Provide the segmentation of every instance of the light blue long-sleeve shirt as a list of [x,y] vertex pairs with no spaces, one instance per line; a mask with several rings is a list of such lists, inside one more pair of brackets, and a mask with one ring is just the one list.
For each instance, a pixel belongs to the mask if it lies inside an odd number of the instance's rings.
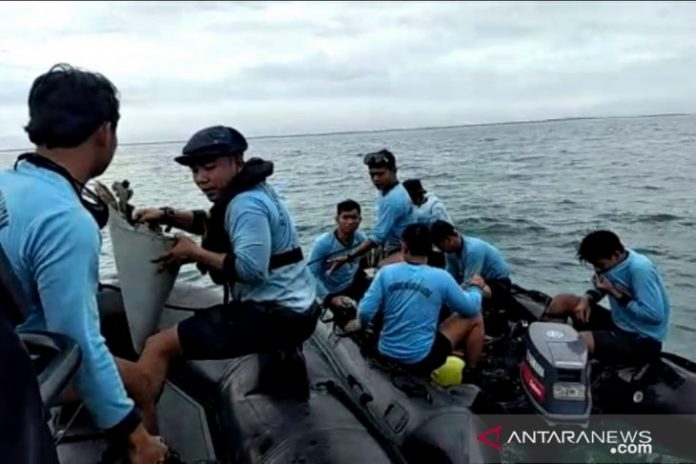
[[432,194],[428,194],[425,202],[419,206],[415,207],[415,214],[418,223],[431,224],[439,220],[452,224],[452,220],[448,213],[444,204],[439,198]]
[[353,236],[353,240],[347,244],[342,243],[339,239],[335,231],[323,233],[316,238],[310,251],[309,262],[310,269],[315,278],[317,287],[317,297],[323,300],[327,296],[344,290],[351,285],[359,268],[359,261],[357,260],[347,263],[337,268],[328,277],[326,274],[331,265],[328,259],[342,255],[346,255],[359,245],[366,240],[366,236],[360,231],[356,231]]
[[399,183],[388,191],[385,195],[380,195],[376,204],[376,224],[368,237],[373,242],[382,246],[386,249],[399,249],[401,236],[406,227],[416,221],[414,206],[408,193],[401,183]]
[[609,300],[613,321],[620,329],[650,337],[658,341],[664,341],[667,333],[670,314],[670,303],[659,270],[646,256],[629,249],[626,259],[603,274],[618,290],[630,297],[630,301],[626,304],[620,303],[613,295],[609,294]]
[[132,410],[135,404],[127,395],[114,361],[101,334],[97,299],[101,237],[96,222],[80,203],[75,191],[68,181],[56,173],[38,167],[27,162],[20,162],[16,171],[10,169],[0,175],[0,242],[22,286],[29,308],[28,318],[19,330],[41,330],[67,335],[78,344],[82,353],[82,362],[75,377],[75,386],[98,426],[107,429],[119,424]]
[[405,262],[385,266],[379,270],[365,295],[358,305],[358,316],[362,325],[369,323],[380,308],[384,313],[384,322],[379,341],[378,348],[381,353],[405,364],[417,363],[427,356],[432,347],[438,327],[439,314],[443,304],[467,318],[477,315],[480,311],[482,299],[482,291],[476,286],[464,291],[446,271],[425,265],[410,264]]
[[468,282],[474,275],[478,274],[486,280],[504,279],[509,277],[510,272],[509,267],[499,250],[487,242],[478,238],[468,237],[462,237],[462,250],[458,253],[447,253],[447,269],[458,283]]
[[228,204],[225,215],[225,229],[230,237],[231,247],[236,257],[235,270],[240,281],[235,283],[233,290],[235,297],[242,301],[273,302],[284,308],[304,314],[311,306],[316,296],[316,285],[306,260],[269,270],[270,257],[300,246],[295,224],[286,205],[269,184],[262,182],[253,188],[239,194]]

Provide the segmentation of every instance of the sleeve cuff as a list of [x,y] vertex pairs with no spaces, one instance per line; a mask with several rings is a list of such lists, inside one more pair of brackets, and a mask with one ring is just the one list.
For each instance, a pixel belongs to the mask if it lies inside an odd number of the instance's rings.
[[482,288],[480,286],[472,284],[470,284],[466,285],[466,291],[476,290],[482,297],[484,293]]
[[127,440],[128,436],[133,432],[142,421],[142,417],[138,408],[134,406],[128,414],[117,424],[106,431],[107,436],[111,439],[116,441]]

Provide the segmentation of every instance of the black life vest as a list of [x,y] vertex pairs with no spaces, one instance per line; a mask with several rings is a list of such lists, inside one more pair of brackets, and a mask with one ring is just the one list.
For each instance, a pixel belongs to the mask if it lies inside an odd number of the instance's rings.
[[[234,179],[220,198],[216,200],[209,212],[209,217],[204,237],[202,243],[203,248],[212,252],[228,254],[233,252],[231,247],[229,235],[225,228],[225,216],[228,205],[237,195],[253,188],[264,181],[273,174],[273,163],[259,158],[251,158],[246,162],[244,167]],[[303,257],[301,248],[297,247],[285,252],[270,256],[269,270],[302,261]],[[199,270],[203,273],[209,273],[213,281],[218,284],[227,286],[234,283],[235,279],[224,271],[210,268],[198,263]]]

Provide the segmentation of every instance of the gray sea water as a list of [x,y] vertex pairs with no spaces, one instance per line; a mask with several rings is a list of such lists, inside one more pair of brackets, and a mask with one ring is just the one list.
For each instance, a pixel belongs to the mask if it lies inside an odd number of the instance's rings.
[[[461,232],[486,239],[503,251],[511,266],[515,283],[549,293],[586,290],[591,272],[575,259],[575,247],[585,233],[595,228],[610,228],[618,233],[626,245],[642,252],[659,264],[672,302],[671,326],[666,348],[694,359],[696,315],[693,304],[696,299],[696,248],[694,244],[696,213],[694,187],[696,183],[696,116],[649,117],[571,120],[416,130],[250,139],[249,156],[259,156],[275,161],[275,173],[270,181],[286,199],[294,216],[306,252],[314,236],[332,227],[336,202],[352,197],[363,205],[363,228],[369,230],[373,223],[376,192],[369,180],[360,153],[388,147],[397,157],[400,180],[420,176],[426,189],[442,199]],[[114,180],[130,179],[135,192],[133,202],[137,207],[166,205],[185,208],[208,207],[207,201],[192,182],[190,172],[172,161],[184,143],[121,146],[110,169],[99,180],[110,186]],[[104,279],[115,274],[108,235],[106,231],[101,262]],[[186,266],[179,276],[184,280],[206,283],[193,266]],[[17,153],[0,152],[0,169],[11,165]]]

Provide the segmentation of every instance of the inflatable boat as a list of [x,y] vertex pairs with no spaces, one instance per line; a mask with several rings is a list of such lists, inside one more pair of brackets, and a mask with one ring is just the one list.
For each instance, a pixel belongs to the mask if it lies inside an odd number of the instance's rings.
[[[492,414],[535,414],[549,423],[584,424],[592,414],[670,414],[685,421],[684,426],[694,428],[690,418],[696,416],[696,367],[690,360],[671,354],[625,366],[603,367],[589,361],[580,337],[570,325],[538,321],[550,297],[538,292],[514,287],[515,307],[485,315],[487,327],[495,328],[496,335],[485,344],[482,382],[442,387],[425,378],[414,377],[381,358],[375,350],[376,333],[347,334],[341,329],[346,318],[325,310],[312,337],[300,349],[257,354],[221,361],[179,361],[172,368],[157,408],[160,433],[185,463],[334,463],[363,462],[455,463],[496,462],[501,458],[475,438],[490,427],[483,418]],[[99,300],[104,335],[114,355],[136,360],[147,336],[222,301],[222,291],[214,286],[200,287],[176,280],[176,274],[158,275],[151,262],[170,239],[154,232],[137,229],[113,213],[110,227],[119,279],[101,284]],[[57,391],[66,385],[79,363],[79,350],[68,340],[57,337],[55,343],[26,343],[33,350],[44,399],[51,412],[50,425],[62,464],[89,462],[118,463],[124,458],[93,426],[82,404],[57,404]]]

